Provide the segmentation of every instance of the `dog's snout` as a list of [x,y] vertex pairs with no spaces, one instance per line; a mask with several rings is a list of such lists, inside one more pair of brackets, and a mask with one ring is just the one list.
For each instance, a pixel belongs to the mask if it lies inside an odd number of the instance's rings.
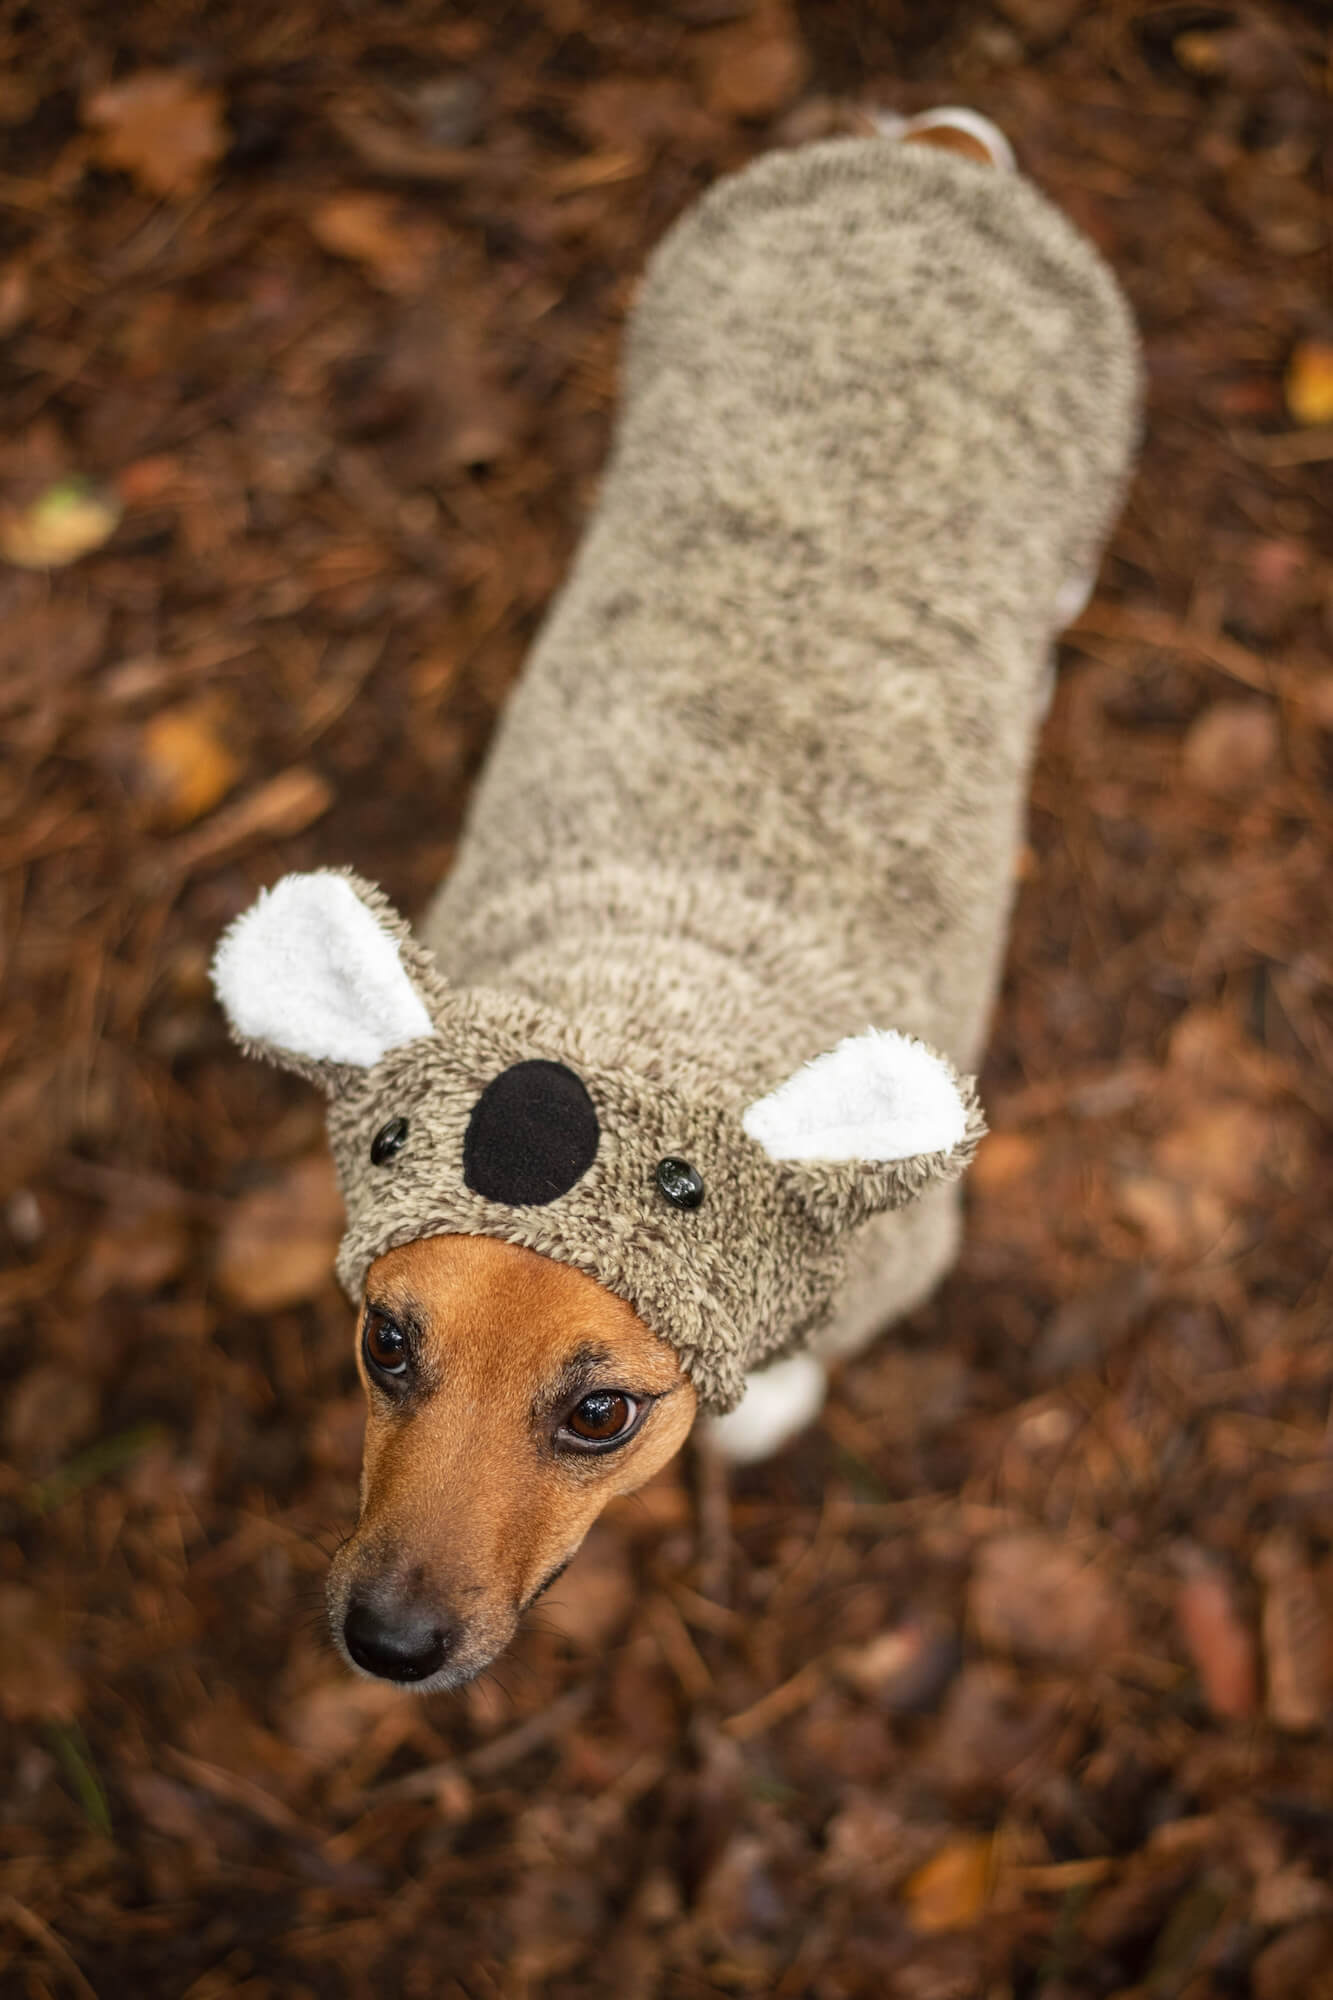
[[349,1604],[343,1622],[343,1639],[351,1659],[366,1672],[398,1683],[413,1683],[428,1679],[445,1665],[454,1635],[437,1613],[411,1605],[376,1606],[355,1597]]

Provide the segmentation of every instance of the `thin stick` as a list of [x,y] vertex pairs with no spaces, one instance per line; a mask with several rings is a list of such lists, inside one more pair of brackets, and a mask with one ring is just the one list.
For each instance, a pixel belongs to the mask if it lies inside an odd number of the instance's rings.
[[14,1926],[42,1948],[66,1975],[81,2000],[98,2000],[98,1996],[61,1939],[42,1918],[12,1895],[0,1895],[0,1918],[8,1918]]

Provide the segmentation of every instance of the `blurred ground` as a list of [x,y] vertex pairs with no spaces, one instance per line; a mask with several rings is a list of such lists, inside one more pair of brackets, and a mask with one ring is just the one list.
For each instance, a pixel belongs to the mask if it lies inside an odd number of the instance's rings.
[[[558,0],[508,6],[44,2],[0,7],[0,674],[5,782],[0,1543],[0,1990],[58,1996],[663,1996],[1268,2000],[1333,1991],[1333,1498],[1331,765],[1333,580],[1329,57],[1325,9],[1012,0],[939,6]],[[354,1517],[360,1425],[349,1317],[328,1276],[337,1223],[312,1095],[232,1053],[205,984],[218,929],[283,869],[349,860],[411,911],[441,876],[493,721],[577,537],[608,437],[621,321],[647,248],[697,190],[760,149],[839,129],[863,101],[907,108],[959,96],[989,112],[1121,272],[1145,328],[1151,391],[1148,451],[1096,601],[1070,639],[1038,770],[1008,980],[983,1090],[994,1128],[973,1176],[968,1252],[937,1303],[845,1376],[817,1433],[735,1487],[729,1525],[689,1464],[607,1521],[498,1672],[459,1697],[413,1701],[346,1676],[321,1628],[325,1555]]]

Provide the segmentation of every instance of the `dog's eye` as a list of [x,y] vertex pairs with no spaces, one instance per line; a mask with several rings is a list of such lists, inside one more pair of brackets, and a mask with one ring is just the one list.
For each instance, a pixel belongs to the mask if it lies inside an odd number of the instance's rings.
[[639,1410],[638,1400],[619,1391],[598,1391],[585,1396],[565,1420],[564,1429],[575,1438],[592,1445],[604,1445],[620,1439],[633,1427]]
[[371,1310],[367,1315],[363,1335],[363,1346],[366,1359],[373,1370],[381,1374],[400,1376],[406,1372],[408,1364],[408,1341],[403,1329],[385,1314]]

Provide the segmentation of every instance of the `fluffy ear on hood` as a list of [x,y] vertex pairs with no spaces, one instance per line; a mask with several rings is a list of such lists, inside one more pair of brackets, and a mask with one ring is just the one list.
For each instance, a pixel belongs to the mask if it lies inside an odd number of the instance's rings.
[[212,964],[212,983],[235,1036],[249,1050],[332,1088],[341,1069],[369,1069],[390,1050],[436,1032],[427,1003],[443,986],[432,962],[379,891],[347,871],[325,870],[283,877],[230,926],[218,946]]
[[743,1130],[775,1161],[820,1226],[836,1232],[882,1209],[903,1206],[933,1183],[955,1179],[966,1167],[985,1128],[971,1079],[960,1079],[946,1059],[915,1038],[896,1031],[867,1030],[802,1066],[768,1094],[749,1105],[742,1117]]

